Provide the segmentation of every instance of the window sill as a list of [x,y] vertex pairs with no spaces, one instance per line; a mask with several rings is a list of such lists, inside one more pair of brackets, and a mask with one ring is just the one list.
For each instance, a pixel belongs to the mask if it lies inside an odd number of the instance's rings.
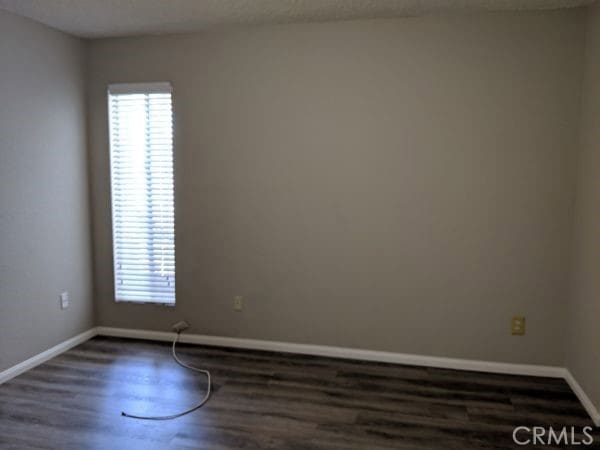
[[144,305],[151,305],[169,307],[174,307],[176,304],[176,302],[159,302],[150,300],[146,301],[131,300],[127,300],[115,299],[115,303],[127,304]]

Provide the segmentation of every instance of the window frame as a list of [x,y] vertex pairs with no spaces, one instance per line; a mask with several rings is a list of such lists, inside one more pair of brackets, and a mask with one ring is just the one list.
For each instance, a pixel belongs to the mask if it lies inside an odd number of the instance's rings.
[[[111,237],[112,259],[113,283],[113,298],[115,303],[121,303],[141,305],[150,305],[171,307],[175,307],[177,302],[176,248],[175,217],[175,147],[175,111],[173,97],[173,89],[170,82],[143,82],[139,83],[112,83],[107,86],[106,94],[107,106],[109,161],[109,176],[111,212]],[[172,192],[173,206],[173,245],[174,279],[175,287],[173,293],[173,301],[171,302],[150,299],[146,300],[141,300],[119,299],[117,295],[117,282],[116,257],[117,253],[116,246],[117,242],[116,237],[115,205],[114,200],[115,195],[113,183],[113,154],[112,141],[113,141],[111,113],[111,95],[128,94],[151,94],[154,93],[169,93],[171,104],[171,135],[172,141],[171,150],[173,194]]]

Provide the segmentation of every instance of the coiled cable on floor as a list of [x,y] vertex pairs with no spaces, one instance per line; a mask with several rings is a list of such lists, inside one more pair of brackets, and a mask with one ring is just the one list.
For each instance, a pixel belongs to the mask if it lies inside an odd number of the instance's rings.
[[180,366],[202,374],[206,375],[207,379],[207,391],[199,404],[185,411],[176,414],[161,416],[145,416],[130,414],[123,411],[122,410],[121,415],[130,418],[146,420],[171,420],[183,416],[199,409],[208,401],[211,393],[211,376],[209,371],[192,366],[181,361],[176,353],[176,345],[182,332],[178,331],[172,345],[172,355],[174,359]]

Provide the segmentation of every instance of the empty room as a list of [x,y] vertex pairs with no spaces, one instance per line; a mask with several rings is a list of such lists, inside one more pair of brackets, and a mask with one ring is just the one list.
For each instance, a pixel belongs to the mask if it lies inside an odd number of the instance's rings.
[[0,449],[15,450],[433,449],[600,448],[600,2],[589,0],[0,0]]

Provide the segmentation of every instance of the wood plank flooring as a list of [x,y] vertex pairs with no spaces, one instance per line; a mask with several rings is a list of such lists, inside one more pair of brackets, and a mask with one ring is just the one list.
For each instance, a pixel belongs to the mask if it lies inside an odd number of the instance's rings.
[[[143,421],[122,417],[121,411],[145,414],[169,414],[190,407],[200,399],[206,386],[205,378],[173,363],[168,343],[97,337],[0,386],[0,449],[100,449],[104,450],[247,449],[498,449],[520,448],[512,442],[512,431],[515,426],[592,426],[591,420],[565,382],[557,379],[501,375],[333,359],[280,353],[181,345],[178,350],[183,360],[211,370],[214,394],[202,410],[172,421]],[[595,433],[595,441],[600,444],[600,435]]]

